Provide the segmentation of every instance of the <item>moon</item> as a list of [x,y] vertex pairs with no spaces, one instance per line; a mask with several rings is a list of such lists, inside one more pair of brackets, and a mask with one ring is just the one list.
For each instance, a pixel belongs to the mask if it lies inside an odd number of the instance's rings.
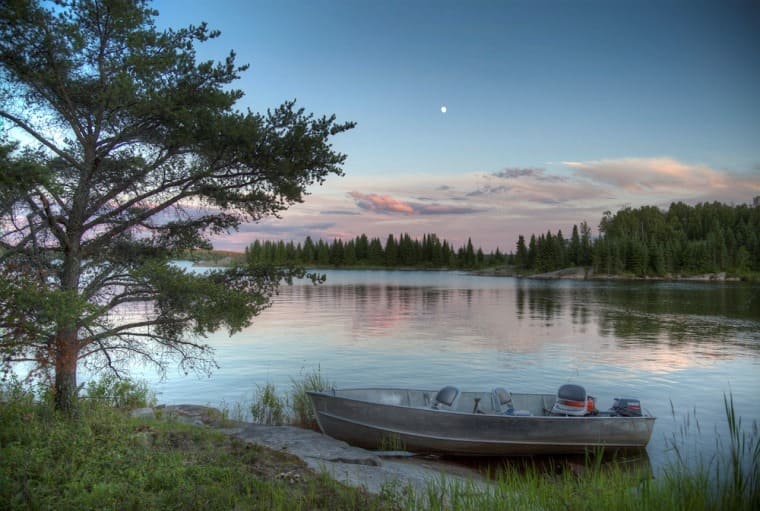
[[442,105],[440,109],[441,111],[441,113],[445,114],[447,111],[447,107],[444,105]]

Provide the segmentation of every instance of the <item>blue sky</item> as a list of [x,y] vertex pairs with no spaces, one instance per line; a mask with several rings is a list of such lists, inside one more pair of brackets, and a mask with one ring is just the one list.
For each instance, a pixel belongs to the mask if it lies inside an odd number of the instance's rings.
[[175,28],[202,21],[223,32],[221,37],[199,47],[199,57],[221,59],[233,48],[240,62],[252,65],[237,84],[246,94],[239,107],[262,111],[294,98],[309,111],[358,122],[357,128],[334,139],[334,146],[348,155],[345,177],[331,179],[279,219],[243,227],[239,233],[215,240],[216,247],[240,249],[255,239],[349,238],[363,233],[384,238],[389,233],[435,233],[459,244],[471,240],[486,249],[512,250],[518,234],[562,230],[566,234],[583,219],[594,228],[604,211],[652,204],[665,207],[674,200],[748,202],[760,193],[760,2],[533,1],[242,1],[158,0],[159,26]]

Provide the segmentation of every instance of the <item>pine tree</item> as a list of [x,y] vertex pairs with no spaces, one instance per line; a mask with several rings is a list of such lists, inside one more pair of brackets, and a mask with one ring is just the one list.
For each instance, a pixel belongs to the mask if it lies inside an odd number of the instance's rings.
[[515,261],[515,265],[518,270],[522,270],[528,268],[529,264],[528,249],[525,243],[525,239],[523,235],[519,235],[518,240],[516,244]]
[[[160,30],[156,12],[144,1],[104,0],[0,1],[0,118],[21,136],[28,151],[4,155],[0,194],[0,282],[0,362],[4,367],[16,360],[33,361],[41,371],[54,373],[55,406],[72,414],[78,387],[77,372],[79,363],[122,373],[118,361],[138,358],[163,370],[172,359],[188,370],[209,371],[215,366],[203,335],[222,328],[237,332],[270,303],[280,281],[300,275],[285,269],[239,268],[205,274],[188,273],[168,263],[170,259],[191,250],[211,248],[209,235],[230,232],[244,223],[279,214],[304,197],[310,187],[342,172],[345,155],[333,151],[330,138],[353,127],[353,123],[337,124],[333,116],[316,118],[289,101],[263,115],[236,109],[243,92],[233,86],[247,66],[236,65],[234,51],[219,62],[197,60],[197,46],[220,35],[203,24],[177,30]],[[134,303],[149,304],[137,322],[125,319],[124,308]],[[23,165],[31,171],[24,175],[14,171]],[[39,276],[32,285],[27,269]]]

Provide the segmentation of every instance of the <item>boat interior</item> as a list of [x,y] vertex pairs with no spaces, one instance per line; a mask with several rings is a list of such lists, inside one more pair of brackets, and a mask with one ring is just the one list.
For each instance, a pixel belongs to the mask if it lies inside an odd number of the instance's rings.
[[400,389],[392,388],[334,389],[330,392],[335,396],[387,405],[421,408],[468,413],[507,415],[518,416],[608,416],[625,415],[612,410],[602,412],[595,409],[595,398],[588,395],[582,385],[566,384],[561,386],[556,394],[540,394],[512,393],[501,387],[495,387],[489,391],[463,392],[453,385],[446,386],[437,391],[433,390]]
[[437,391],[425,390],[381,388],[353,389],[333,390],[334,395],[347,398],[389,405],[423,408],[470,413],[521,415],[539,416],[548,415],[555,403],[556,399],[556,394],[513,394],[500,387],[495,388],[490,391],[470,392],[461,392],[457,387],[447,386]]

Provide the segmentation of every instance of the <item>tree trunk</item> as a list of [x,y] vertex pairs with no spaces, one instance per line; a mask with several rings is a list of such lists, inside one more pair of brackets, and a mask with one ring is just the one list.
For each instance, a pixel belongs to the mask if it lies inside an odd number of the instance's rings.
[[76,330],[62,330],[58,335],[56,342],[55,375],[55,408],[60,411],[69,416],[75,415],[76,411],[77,377],[76,378],[78,354]]

